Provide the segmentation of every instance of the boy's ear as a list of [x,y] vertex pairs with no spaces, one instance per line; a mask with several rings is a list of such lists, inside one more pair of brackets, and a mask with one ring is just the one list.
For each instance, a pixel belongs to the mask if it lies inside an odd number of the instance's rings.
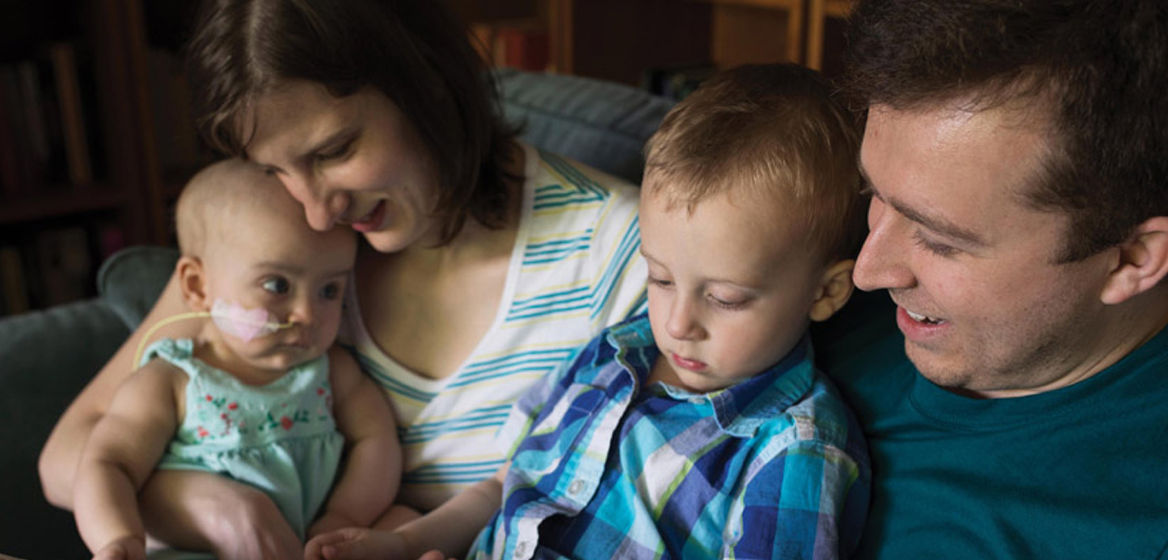
[[853,290],[852,274],[855,264],[855,259],[849,259],[836,262],[827,268],[822,275],[816,294],[816,298],[812,304],[809,314],[810,319],[817,322],[827,320],[847,302]]
[[1104,304],[1115,305],[1146,292],[1161,282],[1168,273],[1168,216],[1157,216],[1149,219],[1139,225],[1129,240],[1118,246],[1118,257],[1101,293],[1101,300]]
[[206,289],[206,277],[203,264],[199,258],[190,256],[181,256],[176,265],[176,274],[179,280],[179,284],[184,301],[190,309],[198,311],[205,311],[210,309],[211,305]]

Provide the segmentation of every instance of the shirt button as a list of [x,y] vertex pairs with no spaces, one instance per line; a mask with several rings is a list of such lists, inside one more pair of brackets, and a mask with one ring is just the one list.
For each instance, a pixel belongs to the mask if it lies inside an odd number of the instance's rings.
[[700,405],[704,404],[705,400],[703,397],[693,397],[689,399],[689,402],[694,405]]
[[572,495],[579,494],[583,490],[584,486],[584,481],[577,479],[571,483],[568,489],[568,493]]
[[519,558],[523,557],[526,553],[527,547],[526,543],[518,543],[513,553],[515,558]]

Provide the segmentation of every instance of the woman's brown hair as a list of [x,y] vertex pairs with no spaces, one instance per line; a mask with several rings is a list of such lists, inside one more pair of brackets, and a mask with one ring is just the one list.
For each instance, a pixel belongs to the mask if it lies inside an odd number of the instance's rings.
[[407,116],[439,169],[441,189],[437,205],[444,242],[455,237],[469,216],[488,227],[504,227],[509,205],[507,165],[515,130],[502,120],[495,86],[480,56],[471,45],[464,26],[449,14],[441,1],[426,0],[206,0],[201,9],[187,52],[188,73],[193,87],[195,115],[201,132],[213,147],[229,155],[244,156],[254,123],[244,122],[257,98],[287,80],[299,79],[320,83],[333,95],[344,98],[369,85],[383,92]]

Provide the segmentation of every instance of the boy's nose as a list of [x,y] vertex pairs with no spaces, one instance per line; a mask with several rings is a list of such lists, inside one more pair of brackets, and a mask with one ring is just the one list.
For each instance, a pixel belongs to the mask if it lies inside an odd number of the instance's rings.
[[882,289],[897,289],[910,288],[915,285],[915,278],[905,260],[913,248],[912,232],[908,230],[906,220],[880,200],[873,198],[870,204],[868,217],[869,233],[857,258],[853,274],[853,281],[857,288],[867,291]]
[[688,297],[678,295],[670,309],[669,319],[666,324],[666,332],[672,337],[679,340],[695,340],[701,338],[702,330],[699,319],[696,315],[693,304]]

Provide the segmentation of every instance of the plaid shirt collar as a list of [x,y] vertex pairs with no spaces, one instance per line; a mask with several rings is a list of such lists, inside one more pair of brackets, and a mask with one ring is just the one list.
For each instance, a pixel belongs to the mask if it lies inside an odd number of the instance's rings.
[[[678,387],[659,383],[646,388],[655,394],[685,401],[706,400],[712,405],[719,427],[728,434],[738,437],[752,437],[763,422],[780,414],[797,402],[811,389],[813,381],[812,348],[809,336],[807,332],[782,359],[763,372],[728,387],[707,393],[694,393]],[[615,350],[617,359],[625,371],[633,375],[638,385],[643,385],[655,361],[660,354],[653,338],[647,314],[642,314],[610,330],[606,341]]]

